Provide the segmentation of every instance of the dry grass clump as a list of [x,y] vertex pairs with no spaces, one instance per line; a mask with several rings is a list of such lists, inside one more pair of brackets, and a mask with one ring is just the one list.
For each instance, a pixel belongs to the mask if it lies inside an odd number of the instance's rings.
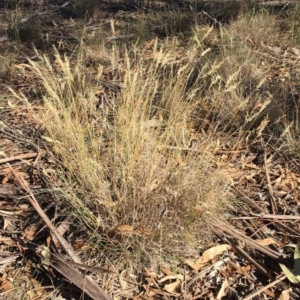
[[32,67],[43,83],[45,90],[44,104],[47,110],[41,120],[49,133],[46,139],[52,143],[52,148],[63,164],[59,174],[62,192],[67,202],[82,225],[89,230],[94,238],[96,231],[103,233],[97,239],[112,243],[119,241],[122,249],[130,254],[139,252],[144,258],[147,253],[160,255],[171,249],[173,253],[191,251],[199,242],[199,237],[209,234],[203,230],[211,221],[222,217],[223,213],[232,205],[232,197],[229,191],[230,179],[222,163],[218,162],[212,152],[218,145],[220,136],[211,131],[204,137],[195,133],[192,117],[202,100],[197,97],[208,72],[216,72],[209,65],[203,66],[203,73],[199,73],[193,84],[187,88],[187,82],[193,71],[195,60],[202,60],[195,49],[190,49],[185,59],[174,64],[175,51],[155,44],[150,57],[136,48],[126,54],[117,64],[116,58],[121,56],[112,45],[112,63],[121,70],[124,84],[121,91],[111,98],[104,95],[100,104],[95,97],[96,91],[102,90],[100,78],[105,75],[100,65],[91,78],[86,77],[84,54],[79,54],[76,62],[72,63],[69,59],[56,56],[56,64],[63,77],[57,74],[46,57],[42,58],[43,63],[38,65],[32,62]]
[[[239,52],[239,47],[246,47],[242,44],[246,43],[247,46],[255,47],[257,50],[261,45],[263,43],[272,46],[279,41],[277,36],[279,29],[278,16],[271,14],[264,10],[260,10],[259,12],[247,12],[235,21],[225,28],[224,37],[231,43],[225,43],[234,47],[236,51],[235,53]],[[240,53],[241,57],[244,53]]]
[[[89,47],[80,44],[76,60],[56,55],[55,69],[47,57],[40,57],[39,64],[31,62],[32,68],[42,82],[45,91],[44,102],[46,112],[41,119],[47,133],[46,140],[50,142],[53,151],[60,162],[56,180],[66,205],[77,220],[78,229],[88,232],[91,243],[86,249],[101,251],[107,256],[120,257],[120,253],[134,262],[155,263],[157,258],[177,254],[187,254],[198,246],[209,232],[205,231],[211,222],[223,217],[224,212],[233,206],[230,190],[231,179],[226,170],[226,164],[214,155],[223,143],[232,148],[249,143],[262,134],[269,124],[283,118],[282,108],[277,105],[276,93],[270,87],[268,79],[270,68],[268,58],[263,65],[258,50],[261,42],[275,45],[268,32],[256,30],[256,27],[268,29],[274,18],[264,13],[252,16],[244,15],[231,24],[217,28],[197,25],[187,46],[186,42],[180,44],[176,38],[169,38],[159,42],[155,39],[148,43],[135,45],[124,51],[125,46],[117,41],[110,44],[98,45],[89,40]],[[296,127],[291,127],[291,123],[284,123],[284,135],[295,141]],[[243,30],[245,26],[250,26],[250,33]]]

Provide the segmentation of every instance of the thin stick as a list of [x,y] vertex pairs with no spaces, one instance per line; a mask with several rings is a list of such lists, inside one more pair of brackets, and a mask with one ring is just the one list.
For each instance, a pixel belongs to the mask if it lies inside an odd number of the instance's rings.
[[254,297],[262,293],[262,292],[275,285],[286,278],[285,274],[284,276],[280,277],[280,278],[264,287],[252,294],[242,299],[243,300],[250,300]]
[[259,270],[265,275],[268,275],[268,271],[264,268],[250,256],[240,247],[236,245],[233,245],[234,248],[251,263]]
[[277,212],[278,210],[276,202],[277,201],[274,195],[274,193],[270,178],[269,173],[268,167],[267,164],[267,159],[266,152],[264,152],[264,159],[265,171],[267,183],[268,188],[270,196],[271,208],[273,214],[275,214],[275,210]]
[[36,166],[39,160],[42,156],[44,154],[46,154],[46,151],[42,150],[39,150],[33,164],[34,168]]
[[253,215],[258,217],[262,219],[270,219],[291,220],[300,220],[300,216],[283,215],[279,215],[265,214],[260,214],[262,215],[257,214],[253,214]]
[[0,164],[9,162],[17,160],[27,159],[29,158],[40,157],[46,154],[46,151],[42,150],[40,151],[38,152],[40,153],[31,153],[23,154],[16,156],[11,157],[3,159],[0,160]]

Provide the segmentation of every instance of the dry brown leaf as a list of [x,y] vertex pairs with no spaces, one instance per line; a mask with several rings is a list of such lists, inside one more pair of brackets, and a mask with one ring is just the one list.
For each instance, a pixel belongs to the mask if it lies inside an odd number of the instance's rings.
[[210,111],[209,110],[209,107],[205,101],[201,100],[200,102],[199,100],[199,103],[206,112]]
[[166,291],[173,294],[176,293],[176,289],[181,285],[182,280],[178,277],[177,277],[176,281],[172,283],[168,284],[165,285],[164,288]]
[[257,240],[255,241],[264,246],[267,246],[273,244],[277,244],[277,242],[272,238],[265,238],[267,239]]
[[148,281],[147,285],[144,285],[145,293],[147,295],[151,297],[151,294],[153,297],[153,293],[150,289],[151,285],[152,287],[153,281],[157,278],[157,274],[156,273],[149,270],[150,269],[145,268],[145,276],[148,277],[147,280]]
[[273,292],[269,289],[265,287],[265,286],[260,283],[259,282],[256,286],[255,284],[256,289],[260,290],[267,295],[273,297],[271,298],[275,298],[275,296],[274,292]]
[[279,298],[277,299],[280,300],[289,300],[290,298],[289,294],[292,290],[290,287],[289,289],[282,291],[282,292]]
[[150,42],[145,43],[144,50],[146,50],[150,49],[153,45],[155,43],[156,39],[153,39],[149,41]]
[[166,267],[165,266],[161,266],[161,270],[164,274],[169,275],[173,275],[175,274]]
[[147,277],[152,277],[150,276],[157,277],[157,273],[153,271],[151,271],[147,268],[145,268],[145,273],[143,274]]
[[176,279],[177,281],[178,277],[182,282],[184,277],[182,276],[184,275],[178,274],[176,275],[170,275],[166,276],[159,280],[159,283],[161,283],[168,280],[172,280]]
[[294,54],[298,56],[300,56],[300,50],[294,47],[294,48],[291,49]]
[[12,217],[13,218],[9,217],[4,217],[3,215],[4,220],[3,229],[5,230],[9,230],[14,228],[14,224],[16,220],[16,218]]
[[155,190],[159,185],[159,183],[158,179],[156,179],[152,181],[150,185],[149,190],[151,192]]
[[1,183],[4,185],[5,184],[11,179],[12,175],[10,172],[9,174],[8,174],[3,178]]
[[134,232],[134,230],[133,226],[127,225],[120,225],[117,227],[118,233],[126,235]]
[[211,248],[205,251],[203,254],[194,264],[189,262],[190,261],[185,261],[187,264],[197,271],[198,271],[208,262],[218,255],[227,250],[231,250],[232,248],[232,246],[231,245],[223,244],[224,245],[219,245]]
[[135,231],[135,233],[139,234],[140,235],[144,235],[149,236],[147,235],[152,235],[152,232],[147,230],[145,230],[141,228],[137,228]]
[[8,277],[7,272],[6,274],[5,272],[0,280],[1,284],[0,287],[0,291],[4,292],[5,291],[13,290],[14,286],[7,278]]
[[23,238],[24,240],[29,241],[33,240],[33,237],[34,239],[36,233],[36,229],[37,229],[35,225],[32,225],[32,226],[25,228]]
[[217,299],[220,300],[222,299],[222,297],[226,296],[229,288],[229,284],[226,278],[222,284],[221,289],[220,288],[219,292],[217,296]]
[[180,156],[177,156],[176,160],[177,160],[178,165],[180,166],[184,165],[184,161],[182,157],[183,156],[178,155]]
[[267,294],[267,295],[272,297],[275,298],[275,296],[274,292],[273,292],[269,289],[267,289],[263,291],[265,292],[263,293]]
[[235,273],[238,273],[243,275],[247,278],[249,282],[253,282],[253,281],[252,277],[247,273],[252,270],[252,268],[249,264],[248,266],[241,267],[235,271],[237,272]]
[[150,290],[147,296],[143,295],[143,298],[136,298],[136,300],[140,300],[143,299],[144,300],[144,297],[146,297],[145,300],[149,300],[156,299],[154,298],[157,294],[151,290],[151,292]]
[[296,189],[298,185],[298,181],[294,179],[292,179],[290,180],[290,184],[292,188],[292,189]]
[[293,192],[293,197],[295,201],[299,204],[300,200],[299,199],[299,192],[295,190]]

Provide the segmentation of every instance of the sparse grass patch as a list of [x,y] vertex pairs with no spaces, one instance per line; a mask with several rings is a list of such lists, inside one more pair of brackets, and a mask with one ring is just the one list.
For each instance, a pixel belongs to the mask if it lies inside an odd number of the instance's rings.
[[[246,14],[230,24],[226,25],[220,27],[219,59],[222,63],[218,76],[220,80],[218,84],[222,84],[224,89],[219,97],[223,98],[223,106],[217,99],[215,107],[220,105],[220,109],[217,118],[226,120],[231,126],[244,132],[256,130],[263,124],[265,128],[270,128],[277,137],[278,124],[287,116],[288,112],[290,94],[288,84],[284,83],[279,83],[275,84],[272,75],[274,71],[274,61],[272,54],[268,56],[265,51],[275,51],[280,43],[279,28],[275,29],[278,24],[276,16],[263,10],[252,14]],[[247,31],[243,30],[247,27]]]
[[295,5],[294,9],[291,9],[288,13],[286,17],[285,23],[287,23],[287,30],[291,33],[288,35],[288,39],[292,47],[293,46],[299,46],[300,42],[300,5],[299,3]]
[[236,42],[236,45],[246,43],[250,46],[257,48],[260,47],[261,43],[272,46],[277,44],[279,38],[278,35],[278,16],[271,14],[265,10],[261,10],[257,12],[251,12],[247,11],[242,15],[235,21],[228,25],[228,28],[231,32],[231,42]]

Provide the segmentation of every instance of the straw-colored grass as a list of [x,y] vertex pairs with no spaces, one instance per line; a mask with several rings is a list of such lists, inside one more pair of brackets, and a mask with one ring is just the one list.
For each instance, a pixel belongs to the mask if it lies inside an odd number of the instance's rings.
[[[204,230],[212,219],[221,218],[223,214],[232,204],[233,198],[229,191],[231,181],[226,169],[213,155],[213,151],[218,145],[220,136],[211,128],[204,137],[195,131],[192,117],[197,112],[201,113],[201,98],[197,96],[210,75],[217,71],[218,64],[204,64],[193,83],[187,86],[190,77],[194,70],[195,62],[199,63],[206,54],[197,52],[197,47],[191,48],[181,62],[176,62],[176,41],[172,41],[172,47],[168,44],[159,46],[155,41],[150,57],[136,48],[126,52],[119,66],[124,82],[121,92],[109,97],[99,106],[94,94],[101,88],[102,67],[98,68],[93,75],[87,77],[84,65],[84,48],[78,56],[75,63],[64,57],[56,56],[56,68],[61,71],[58,75],[46,57],[42,58],[43,64],[32,63],[32,67],[41,80],[45,89],[44,102],[46,110],[41,120],[48,133],[45,139],[51,142],[52,150],[62,163],[59,173],[62,194],[78,220],[92,232],[98,230],[106,235],[110,242],[118,240],[124,250],[128,246],[144,255],[152,252],[158,254],[171,249],[180,253],[195,249],[200,237],[207,234]],[[116,48],[112,45],[112,65],[120,56]]]
[[[267,89],[268,60],[263,67],[256,50],[261,40],[268,44],[272,43],[268,29],[274,18],[264,13],[252,17],[244,16],[227,26],[218,28],[195,26],[189,43],[180,44],[176,38],[133,45],[123,52],[124,46],[117,43],[105,44],[90,43],[88,48],[82,43],[77,50],[76,58],[71,59],[56,54],[55,70],[47,57],[40,56],[40,63],[31,62],[32,69],[43,84],[45,112],[40,119],[47,132],[45,137],[58,161],[57,180],[61,193],[61,204],[70,208],[68,212],[76,218],[78,230],[84,231],[90,240],[90,245],[85,248],[107,256],[114,255],[130,258],[132,263],[158,263],[162,257],[189,254],[197,249],[211,234],[207,229],[211,223],[224,217],[224,213],[235,206],[236,202],[230,191],[232,181],[225,161],[214,154],[224,146],[237,148],[259,138],[270,121],[275,122],[283,114],[269,116],[276,108],[274,97]],[[119,78],[122,83],[120,89],[109,91],[101,79],[115,73],[117,85]],[[86,65],[87,57],[97,62],[97,66],[87,70]],[[251,27],[250,33],[243,30],[246,23]],[[293,139],[293,130],[288,136]]]

